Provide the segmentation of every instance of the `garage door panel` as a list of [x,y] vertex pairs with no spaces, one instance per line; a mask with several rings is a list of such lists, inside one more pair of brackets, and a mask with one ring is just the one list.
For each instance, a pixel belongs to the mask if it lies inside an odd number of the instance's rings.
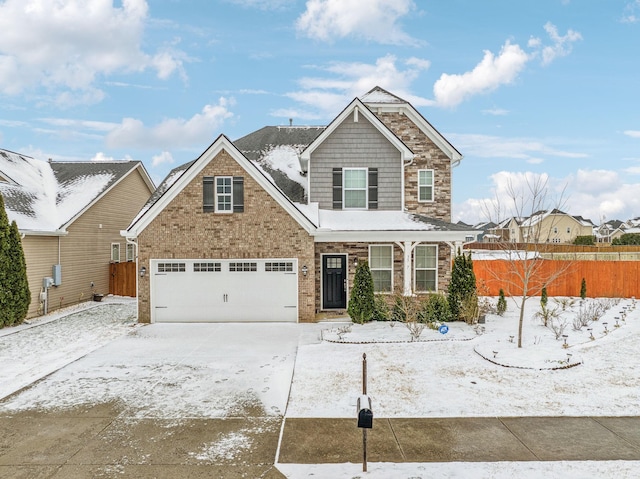
[[297,260],[293,259],[261,260],[152,260],[152,269],[154,273],[152,277],[151,292],[152,320],[156,322],[213,322],[236,321],[297,321],[298,315],[297,299],[298,293]]

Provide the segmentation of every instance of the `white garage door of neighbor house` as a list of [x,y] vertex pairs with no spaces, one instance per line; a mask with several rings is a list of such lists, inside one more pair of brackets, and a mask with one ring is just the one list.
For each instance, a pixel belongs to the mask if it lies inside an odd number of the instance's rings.
[[298,279],[296,259],[251,259],[226,260],[212,259],[191,260],[173,259],[151,261],[151,310],[153,322],[198,322],[277,321],[296,322],[298,317]]

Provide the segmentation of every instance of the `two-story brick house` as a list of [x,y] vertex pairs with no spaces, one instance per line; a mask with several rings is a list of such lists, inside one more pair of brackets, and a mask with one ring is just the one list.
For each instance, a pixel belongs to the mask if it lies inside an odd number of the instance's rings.
[[453,252],[476,231],[451,223],[451,172],[463,156],[407,102],[377,87],[362,97],[355,99],[326,127],[266,127],[232,142],[222,134],[199,158],[172,171],[124,234],[138,248],[140,322],[185,321],[312,321],[320,311],[345,311],[357,262],[368,259],[376,291],[412,294],[447,290]]

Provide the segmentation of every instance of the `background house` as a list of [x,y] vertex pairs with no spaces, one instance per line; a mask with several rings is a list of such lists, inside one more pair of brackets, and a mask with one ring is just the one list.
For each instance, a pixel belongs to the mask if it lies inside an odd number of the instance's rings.
[[0,192],[3,196],[9,220],[15,220],[21,233],[32,300],[28,315],[30,317],[71,304],[91,299],[93,293],[109,293],[109,266],[111,262],[135,261],[135,251],[132,245],[127,245],[120,233],[146,202],[154,189],[154,185],[140,161],[99,162],[69,162],[43,161],[5,150],[0,150]]
[[123,235],[138,245],[139,270],[149,272],[139,282],[139,320],[144,321],[312,321],[318,312],[345,312],[357,262],[368,259],[377,292],[416,294],[447,290],[453,251],[480,232],[466,226],[451,223],[451,171],[463,157],[410,103],[378,87],[359,98],[355,98],[328,126],[316,127],[281,126],[265,127],[234,142],[222,135],[197,159],[172,171]]

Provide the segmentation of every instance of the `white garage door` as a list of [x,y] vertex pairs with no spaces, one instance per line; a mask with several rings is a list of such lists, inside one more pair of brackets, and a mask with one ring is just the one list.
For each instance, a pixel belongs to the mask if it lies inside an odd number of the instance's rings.
[[213,322],[246,321],[281,321],[296,322],[298,317],[298,292],[297,259],[221,260],[217,259],[185,260],[151,260],[151,309],[153,322]]

